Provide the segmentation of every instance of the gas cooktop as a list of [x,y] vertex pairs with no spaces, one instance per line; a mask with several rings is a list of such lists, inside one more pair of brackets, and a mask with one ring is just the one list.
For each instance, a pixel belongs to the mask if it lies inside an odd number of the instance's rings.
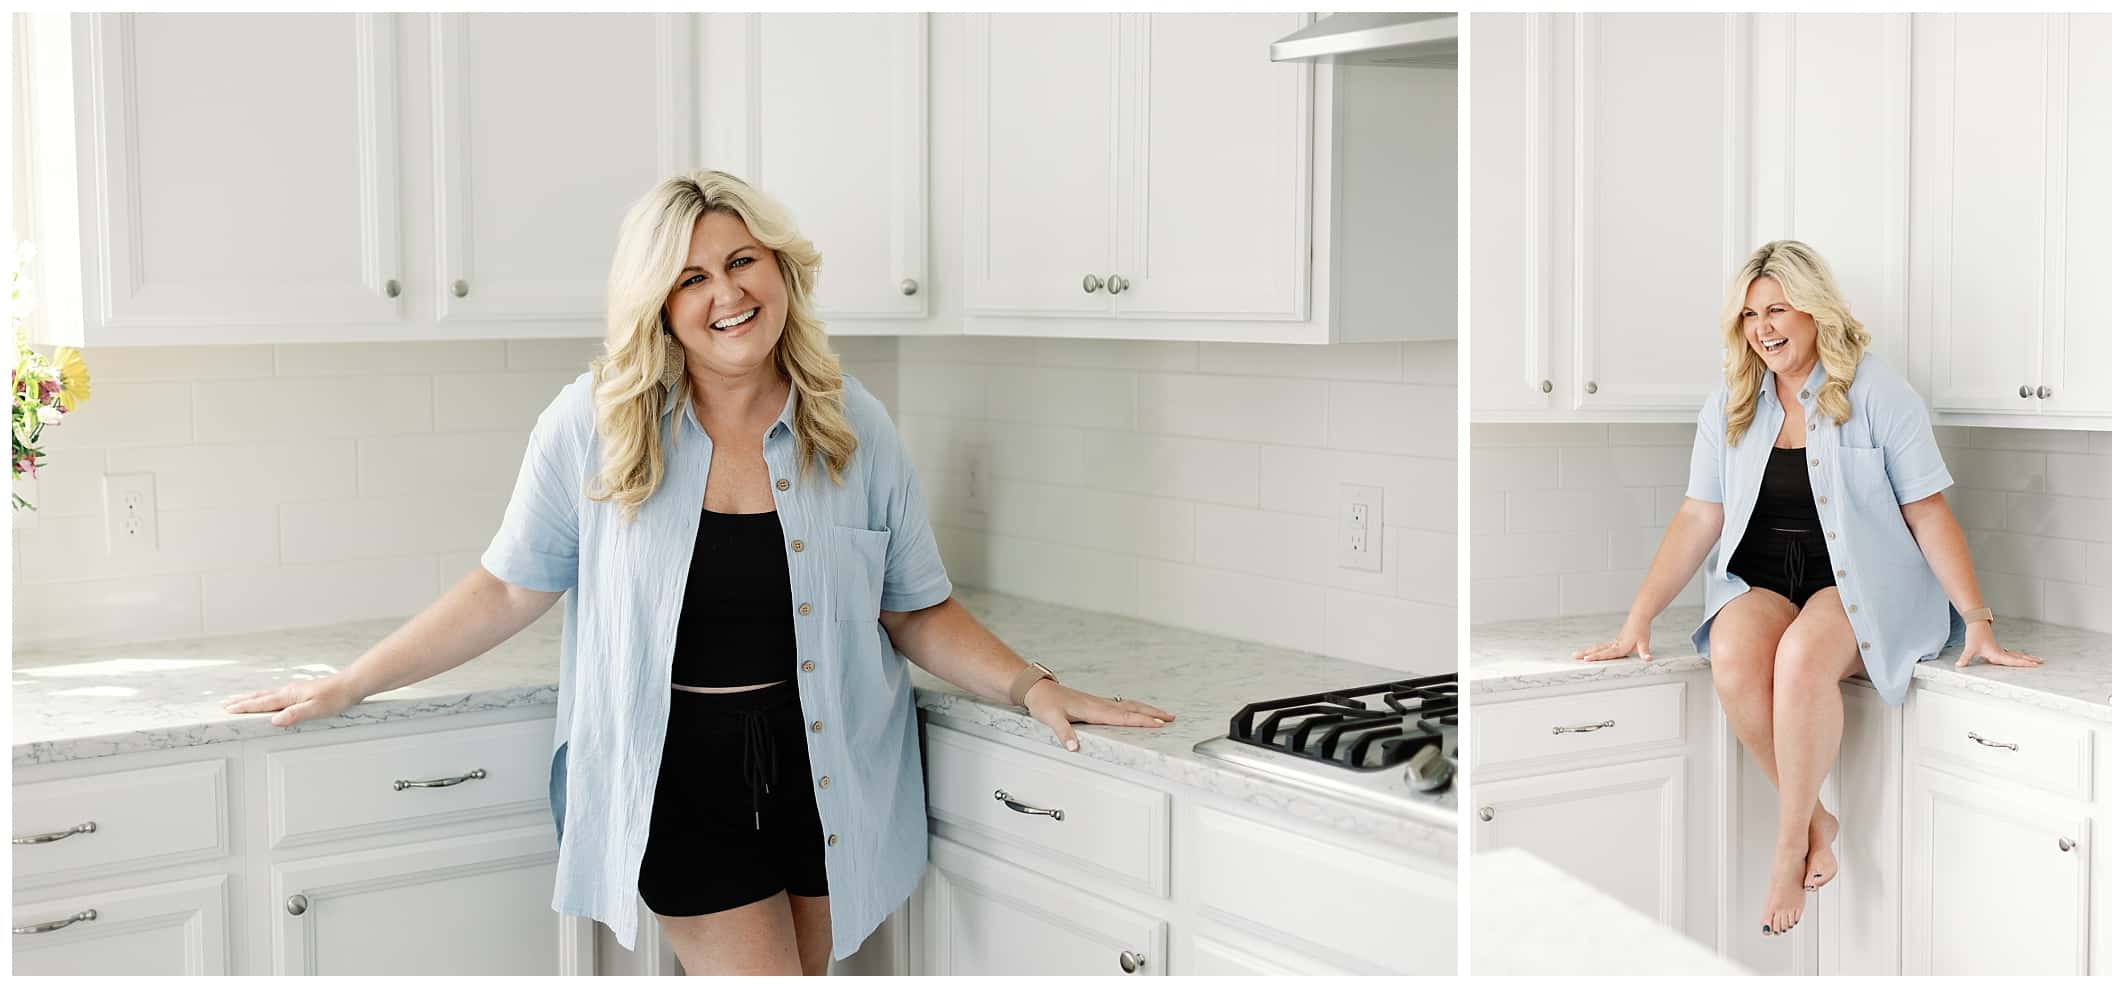
[[1454,821],[1456,815],[1458,676],[1446,674],[1248,703],[1232,716],[1227,734],[1195,745],[1197,754],[1331,795]]

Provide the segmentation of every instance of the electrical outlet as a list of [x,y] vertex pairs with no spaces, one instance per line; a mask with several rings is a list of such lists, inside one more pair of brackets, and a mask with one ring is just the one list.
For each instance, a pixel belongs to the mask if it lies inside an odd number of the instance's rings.
[[105,475],[104,480],[105,515],[109,554],[113,559],[151,555],[158,546],[157,514],[152,473]]
[[1339,564],[1342,568],[1378,572],[1383,568],[1381,507],[1383,502],[1383,489],[1376,486],[1341,484],[1339,488],[1339,523],[1335,526]]

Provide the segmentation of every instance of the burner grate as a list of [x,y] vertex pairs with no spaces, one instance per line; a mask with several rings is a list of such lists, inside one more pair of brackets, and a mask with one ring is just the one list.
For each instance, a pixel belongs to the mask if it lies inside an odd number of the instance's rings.
[[1227,737],[1245,744],[1357,770],[1381,770],[1409,761],[1425,746],[1442,747],[1450,743],[1443,729],[1457,727],[1458,676],[1448,674],[1246,704],[1232,717]]

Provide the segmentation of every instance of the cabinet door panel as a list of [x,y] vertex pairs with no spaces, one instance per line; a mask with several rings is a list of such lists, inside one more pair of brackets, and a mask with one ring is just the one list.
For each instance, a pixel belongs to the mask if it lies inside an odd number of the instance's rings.
[[2043,384],[2052,389],[2052,397],[2043,401],[2044,413],[2062,412],[2107,415],[2111,409],[2111,225],[2111,86],[2110,15],[2075,14],[2068,17],[2065,59],[2064,168],[2063,316],[2055,334],[2045,339]]
[[1107,14],[972,15],[967,23],[970,112],[967,147],[966,252],[969,311],[1002,314],[1110,314],[1113,296],[1103,288],[1086,292],[1084,278],[1114,275],[1114,204],[1116,200],[1120,16]]
[[20,904],[14,908],[14,923],[18,928],[58,921],[92,910],[97,916],[48,932],[14,935],[12,973],[20,975],[228,975],[228,904],[226,875],[215,875],[171,883]]
[[1744,257],[1745,15],[1631,14],[1577,16],[1575,41],[1563,59],[1576,81],[1571,126],[1576,200],[1569,244],[1576,264],[1569,292],[1578,374],[1570,383],[1576,409],[1694,411],[1718,379],[1721,345],[1717,321],[1727,283]]
[[1311,65],[1270,62],[1262,46],[1305,25],[1306,17],[1285,13],[1132,15],[1128,64],[1131,81],[1124,102],[1121,275],[1130,285],[1114,299],[1119,313],[1138,318],[1303,319],[1306,311],[1306,260],[1309,194]]
[[1905,915],[1905,974],[2087,975],[2089,969],[2091,821],[2082,814],[2055,810],[1997,784],[1980,784],[1921,767],[1911,788],[1909,871]]
[[85,314],[89,339],[102,343],[214,342],[253,338],[261,326],[396,322],[402,310],[386,283],[401,279],[396,42],[388,14],[78,14],[76,52]]
[[1552,408],[1557,371],[1553,366],[1546,262],[1551,241],[1550,151],[1553,134],[1543,123],[1553,102],[1546,96],[1552,82],[1546,63],[1553,14],[1475,14],[1467,44],[1472,50],[1470,104],[1471,173],[1470,277],[1473,350],[1471,406],[1477,419],[1487,411],[1536,411]]
[[923,933],[929,969],[916,973],[936,975],[1083,975],[1123,973],[1119,961],[1123,950],[1142,955],[1145,965],[1138,973],[1163,974],[1167,966],[1166,927],[1162,921],[974,852],[948,840],[932,836]]
[[2045,63],[2055,55],[2045,14],[1921,16],[1925,56],[1915,77],[1921,102],[1932,114],[1932,146],[1918,150],[1932,192],[1928,282],[1929,286],[1933,340],[1933,406],[1939,410],[2035,412],[2039,403],[2019,395],[2019,388],[2039,385],[2042,330],[2052,319],[2045,266],[2053,261],[2048,248],[2046,189],[2051,188]]
[[[559,974],[561,920],[550,907],[558,853],[549,823],[510,830],[374,849],[273,865],[267,915],[271,930],[274,974]],[[291,914],[287,902],[295,894],[305,897],[301,914]]]
[[[638,198],[682,166],[690,109],[678,70],[687,21],[676,14],[431,14],[432,71],[438,159],[437,266],[430,283],[441,322],[541,320],[579,320],[584,336],[602,335],[606,280],[621,218]],[[565,59],[567,71],[556,71],[556,59]]]
[[1477,784],[1474,850],[1519,847],[1592,884],[1643,913],[1680,930],[1685,875],[1683,830],[1685,758],[1672,757]]
[[824,256],[815,299],[825,319],[924,316],[932,289],[927,272],[926,14],[907,14],[759,15],[758,20],[757,174],[746,176],[785,203]]

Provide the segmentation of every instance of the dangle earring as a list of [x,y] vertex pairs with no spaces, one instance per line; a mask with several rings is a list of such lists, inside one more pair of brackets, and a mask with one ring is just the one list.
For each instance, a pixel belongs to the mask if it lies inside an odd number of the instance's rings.
[[661,382],[667,391],[676,388],[684,372],[684,348],[672,333],[666,330],[665,334],[667,342],[665,358],[666,363],[662,373]]

